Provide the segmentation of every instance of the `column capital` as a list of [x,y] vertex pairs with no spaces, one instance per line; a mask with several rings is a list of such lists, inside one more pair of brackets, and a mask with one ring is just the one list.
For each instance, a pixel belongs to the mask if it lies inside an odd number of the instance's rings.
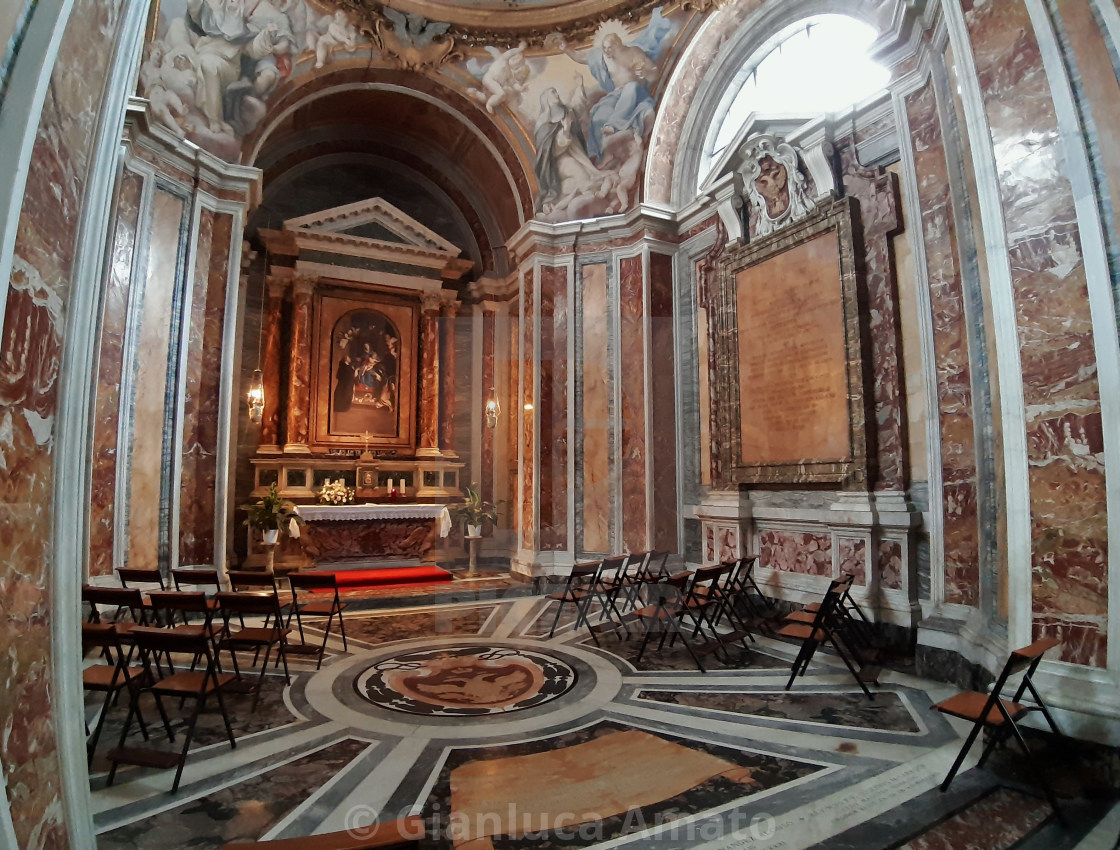
[[441,312],[444,317],[453,318],[457,316],[460,308],[462,305],[457,299],[450,299],[441,301]]
[[283,297],[286,293],[292,279],[273,275],[269,275],[266,280],[266,284],[269,296],[274,298],[279,297]]
[[424,313],[438,313],[441,303],[441,295],[436,292],[425,292],[421,294],[421,308]]
[[314,290],[318,282],[318,276],[298,274],[293,279],[293,294],[296,296],[310,296]]

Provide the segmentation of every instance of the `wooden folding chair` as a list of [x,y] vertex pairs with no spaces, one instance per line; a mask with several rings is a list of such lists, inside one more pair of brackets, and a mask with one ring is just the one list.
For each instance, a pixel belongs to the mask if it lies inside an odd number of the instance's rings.
[[[131,663],[135,645],[129,643],[126,649],[121,640],[120,635],[112,623],[82,623],[83,656],[93,649],[99,650],[106,659],[105,663],[91,665],[83,668],[82,673],[84,691],[105,694],[94,729],[87,739],[87,765],[91,763],[107,715],[111,705],[121,692],[128,690],[130,703],[134,690],[149,683],[147,671],[143,665],[135,665]],[[149,740],[147,725],[137,709],[137,717],[144,740]],[[160,703],[158,704],[165,727],[169,731],[169,723]]]
[[[348,651],[348,647],[342,613],[348,604],[341,601],[336,575],[331,572],[313,572],[301,573],[297,572],[287,575],[294,596],[292,608],[296,618],[302,646],[307,647],[303,624],[303,617],[327,617],[321,646],[311,648],[318,654],[317,670],[321,666],[333,619],[337,617],[345,651]],[[286,648],[290,652],[297,652],[297,647],[290,645]],[[332,595],[326,599],[328,590]],[[292,616],[289,614],[288,625]]]
[[[599,645],[597,633],[605,627],[603,623],[593,627],[589,621],[590,608],[593,601],[598,600],[603,607],[603,615],[608,616],[609,609],[604,601],[600,578],[603,561],[578,563],[572,566],[562,591],[545,595],[547,599],[558,602],[558,608],[548,635],[551,639],[554,633],[565,605],[574,605],[577,614],[574,629],[586,624],[595,644]],[[617,627],[612,619],[607,625]]]
[[[106,783],[112,786],[119,764],[129,764],[159,768],[177,766],[171,792],[178,788],[197,721],[211,693],[216,696],[231,746],[236,748],[236,742],[222,696],[222,688],[234,679],[233,675],[217,673],[208,638],[200,632],[136,626],[129,634],[135,644],[146,672],[146,684],[135,689],[131,697],[129,712],[117,746],[107,754],[112,764]],[[163,714],[162,697],[194,700],[193,710],[187,721],[183,746],[178,753],[147,748],[125,746],[133,716],[139,713],[139,700],[144,693],[151,693]],[[205,670],[179,672],[160,677],[152,672],[151,660],[155,655],[177,653],[206,658]],[[174,744],[174,735],[169,725],[167,729],[170,742]]]
[[118,567],[115,571],[122,587],[126,588],[135,585],[144,585],[139,589],[143,591],[154,590],[165,590],[166,586],[162,573],[158,568],[134,567]]
[[[284,626],[276,595],[267,594],[220,592],[217,598],[224,624],[224,633],[219,647],[230,652],[235,677],[241,682],[241,674],[236,655],[237,651],[253,650],[254,654],[254,665],[262,648],[264,653],[256,683],[248,689],[254,693],[253,710],[257,708],[272,647],[276,648],[278,659],[283,665],[286,683],[290,683],[286,652],[286,635],[290,630]],[[231,617],[236,614],[240,623],[244,623],[245,615],[264,617],[264,626],[243,626],[231,629]]]
[[[1019,729],[1018,722],[1031,712],[1040,712],[1055,735],[1061,738],[1062,734],[1033,682],[1033,676],[1046,651],[1061,644],[1060,640],[1043,638],[1025,647],[1012,651],[997,680],[988,694],[972,691],[964,691],[933,706],[936,710],[971,722],[973,726],[949,772],[939,788],[944,793],[948,788],[981,730],[988,730],[989,736],[977,766],[982,767],[996,745],[1013,735],[1031,764],[1036,768],[1042,789],[1062,824],[1067,823],[1046,776],[1044,767],[1037,762]],[[1009,677],[1023,673],[1021,682],[1010,700],[1001,697]],[[1020,702],[1028,690],[1035,705],[1027,705]]]
[[120,588],[91,585],[82,586],[82,600],[88,603],[90,607],[89,621],[94,623],[109,622],[114,624],[119,634],[123,634],[136,625],[148,625],[148,615],[141,590],[137,588]]
[[286,599],[282,597],[276,577],[272,574],[260,572],[244,571],[231,571],[227,573],[231,591],[236,592],[263,593],[270,593],[275,597],[278,611],[289,619],[292,612],[292,605],[290,594]]
[[207,604],[213,611],[217,612],[217,604],[214,595],[223,589],[219,571],[213,568],[205,567],[180,567],[171,569],[171,574],[176,590],[181,591],[193,591],[202,590],[207,596]]
[[605,559],[601,572],[600,581],[614,610],[621,617],[618,607],[618,595],[623,594],[623,607],[625,608],[633,594],[633,590],[639,583],[636,577],[644,561],[650,553],[627,554],[616,558]]
[[695,630],[700,627],[694,615],[685,604],[692,573],[685,571],[659,581],[646,582],[643,590],[651,598],[657,598],[655,603],[635,609],[632,616],[643,624],[644,636],[634,663],[639,663],[654,632],[660,634],[657,650],[661,652],[667,637],[672,636],[671,647],[679,637],[701,672],[706,673],[704,666],[685,629],[680,628],[684,619],[690,619]]
[[812,623],[791,621],[778,630],[778,635],[802,641],[800,648],[791,670],[791,674],[785,689],[789,690],[797,677],[804,674],[818,647],[825,643],[830,643],[863,691],[871,699],[875,698],[865,683],[876,680],[877,668],[862,669],[862,660],[843,635],[843,614],[838,610],[842,596],[851,586],[853,578],[850,574],[841,579],[832,581],[813,615]]

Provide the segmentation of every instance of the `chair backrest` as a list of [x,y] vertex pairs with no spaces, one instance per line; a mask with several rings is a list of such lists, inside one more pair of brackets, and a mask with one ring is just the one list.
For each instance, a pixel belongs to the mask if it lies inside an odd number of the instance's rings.
[[127,609],[135,622],[140,623],[144,621],[143,607],[143,596],[139,588],[120,588],[91,585],[84,585],[82,589],[82,598],[91,605],[91,611],[96,621],[100,620],[101,612],[99,606],[103,606],[107,608]]
[[122,587],[129,587],[129,583],[148,584],[158,585],[160,590],[165,589],[164,579],[161,571],[157,568],[131,567],[118,567],[116,573]]
[[288,574],[287,578],[293,590],[335,589],[336,593],[338,588],[336,574],[332,572],[296,572]]
[[689,592],[689,586],[694,574],[688,571],[684,571],[665,577],[658,583],[650,587],[656,588],[658,596],[658,604],[662,606],[669,605],[679,605]]
[[182,590],[184,586],[191,587],[212,587],[218,589],[222,588],[218,569],[208,568],[180,567],[170,570],[177,590]]
[[568,584],[576,583],[578,579],[588,581],[593,579],[598,574],[603,562],[601,561],[595,561],[593,562],[585,562],[574,564],[570,571],[568,579]]
[[118,633],[112,624],[82,622],[82,634],[83,656],[92,649],[108,649],[119,653],[120,646]]
[[614,578],[621,578],[625,577],[629,564],[630,555],[606,557],[601,563],[599,575],[605,578],[609,573]]
[[670,553],[667,551],[652,551],[646,566],[646,575],[650,577],[659,577],[666,574],[667,568],[667,560]]
[[204,655],[211,664],[210,639],[201,630],[187,630],[181,631],[149,627],[137,627],[130,631],[129,638],[141,652],[141,657],[146,661],[150,653],[180,653],[192,655]]
[[154,591],[149,594],[150,605],[156,610],[174,612],[187,612],[209,614],[210,610],[205,592],[199,591]]
[[228,619],[230,614],[243,614],[274,615],[279,616],[277,597],[273,594],[246,593],[236,592],[219,592],[215,597],[224,618]]
[[276,590],[275,576],[267,573],[244,571],[228,571],[228,576],[231,588],[235,591],[252,588],[260,588]]

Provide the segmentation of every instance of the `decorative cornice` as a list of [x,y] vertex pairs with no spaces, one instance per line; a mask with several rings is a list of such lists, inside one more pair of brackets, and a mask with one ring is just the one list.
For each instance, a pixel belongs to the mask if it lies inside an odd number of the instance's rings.
[[[372,223],[376,223],[401,237],[411,247],[425,248],[458,256],[461,251],[456,246],[388,202],[380,198],[373,198],[286,220],[283,227],[288,230],[306,230],[344,235],[340,231]],[[352,238],[366,240],[366,238],[350,236]]]
[[397,262],[406,262],[405,257],[412,259],[414,265],[443,270],[450,258],[448,252],[418,246],[354,236],[346,234],[307,230],[293,231],[297,245],[300,249],[323,250],[345,256],[358,256]]
[[[603,22],[613,19],[640,19],[651,13],[654,7],[661,6],[665,16],[682,9],[703,13],[726,5],[729,0],[560,0],[550,3],[533,3],[519,9],[501,3],[502,8],[491,9],[440,0],[393,0],[383,3],[372,0],[322,0],[325,4],[344,9],[351,13],[366,33],[380,41],[379,33],[386,27],[385,8],[447,25],[444,42],[454,42],[454,47],[513,46],[520,40],[541,44],[550,33],[560,31],[572,42],[591,36]],[[442,64],[448,57],[419,55],[415,58],[423,64]],[[424,47],[435,47],[442,40],[433,38]]]

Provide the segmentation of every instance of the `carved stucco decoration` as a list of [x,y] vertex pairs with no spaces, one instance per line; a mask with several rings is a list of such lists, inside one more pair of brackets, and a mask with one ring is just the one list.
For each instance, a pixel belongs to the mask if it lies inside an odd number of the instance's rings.
[[[394,0],[390,3],[381,3],[370,0],[323,0],[323,5],[347,9],[364,22],[362,29],[376,39],[392,13],[429,21],[439,21],[447,24],[444,32],[456,47],[482,48],[487,45],[513,47],[521,40],[540,44],[549,33],[560,31],[570,41],[577,42],[592,35],[601,24],[612,19],[641,19],[659,5],[666,16],[679,9],[703,13],[726,5],[730,0],[541,0],[520,2],[515,9],[503,2],[452,2],[448,0]],[[418,66],[426,68],[436,67],[447,61],[447,57]]]
[[[435,70],[452,58],[461,58],[455,51],[455,39],[445,36],[451,25],[445,22],[435,22],[411,13],[404,13],[385,6],[380,13],[366,18],[373,25],[370,29],[371,37],[375,40],[384,58],[404,70],[414,71]],[[361,15],[361,4],[346,3],[347,7]]]
[[746,141],[741,151],[742,163],[739,170],[751,212],[751,236],[756,237],[766,236],[787,225],[802,219],[815,209],[816,205],[810,193],[807,179],[802,169],[798,150],[784,140],[770,135],[762,135]]

